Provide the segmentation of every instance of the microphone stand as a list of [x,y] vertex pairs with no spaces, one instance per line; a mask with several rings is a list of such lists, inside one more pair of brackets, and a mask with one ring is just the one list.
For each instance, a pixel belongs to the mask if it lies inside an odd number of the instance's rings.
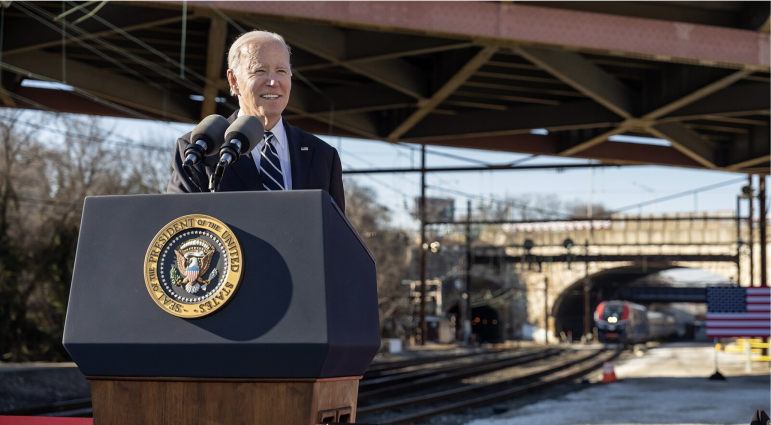
[[224,174],[225,168],[232,163],[237,161],[239,159],[242,146],[241,140],[234,139],[229,142],[225,143],[220,150],[220,159],[215,169],[215,172],[210,176],[209,189],[212,193],[219,190],[219,185]]
[[186,158],[183,162],[182,166],[190,180],[194,182],[201,192],[205,191],[204,186],[195,172],[194,165],[202,161],[205,155],[207,147],[207,144],[205,140],[198,140],[197,142],[189,145],[185,150],[185,154]]
[[201,182],[198,176],[194,171],[192,164],[188,164],[186,161],[184,164],[183,162],[183,168],[185,171],[187,175],[196,185],[202,193],[203,191],[204,193],[204,187]]

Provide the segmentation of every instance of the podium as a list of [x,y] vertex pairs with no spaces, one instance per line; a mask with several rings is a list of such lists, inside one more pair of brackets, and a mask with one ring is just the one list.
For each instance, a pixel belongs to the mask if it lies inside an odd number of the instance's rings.
[[354,422],[359,381],[380,346],[374,257],[326,191],[319,190],[275,192],[243,192],[91,197],[85,201],[63,341],[74,361],[91,382],[95,425],[150,424],[178,425],[211,424],[314,424],[322,422]]

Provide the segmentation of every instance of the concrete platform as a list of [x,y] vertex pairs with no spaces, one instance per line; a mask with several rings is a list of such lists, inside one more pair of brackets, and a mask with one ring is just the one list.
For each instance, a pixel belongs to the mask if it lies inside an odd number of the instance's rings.
[[756,409],[763,408],[767,413],[771,407],[771,383],[768,363],[755,362],[751,373],[745,373],[745,363],[738,355],[719,353],[719,370],[727,377],[727,381],[711,381],[707,379],[714,371],[714,352],[711,344],[679,343],[650,348],[641,357],[626,352],[615,363],[615,373],[620,381],[609,384],[598,384],[599,376],[594,377],[595,382],[584,390],[568,394],[557,399],[543,401],[491,418],[472,421],[467,425],[603,424],[749,424]]

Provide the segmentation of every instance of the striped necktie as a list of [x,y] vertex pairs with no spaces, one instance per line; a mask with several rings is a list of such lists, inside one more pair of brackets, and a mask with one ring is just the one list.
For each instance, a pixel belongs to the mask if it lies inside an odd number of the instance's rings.
[[263,138],[264,144],[260,152],[260,172],[263,185],[265,189],[270,191],[275,190],[284,190],[284,180],[279,157],[273,142],[276,140],[272,132],[266,131]]

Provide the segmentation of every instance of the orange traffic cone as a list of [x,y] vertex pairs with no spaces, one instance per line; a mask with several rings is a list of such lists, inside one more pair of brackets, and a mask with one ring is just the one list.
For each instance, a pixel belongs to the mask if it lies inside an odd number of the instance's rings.
[[608,361],[603,363],[603,376],[602,383],[609,383],[616,382],[617,380],[614,370],[613,362]]

